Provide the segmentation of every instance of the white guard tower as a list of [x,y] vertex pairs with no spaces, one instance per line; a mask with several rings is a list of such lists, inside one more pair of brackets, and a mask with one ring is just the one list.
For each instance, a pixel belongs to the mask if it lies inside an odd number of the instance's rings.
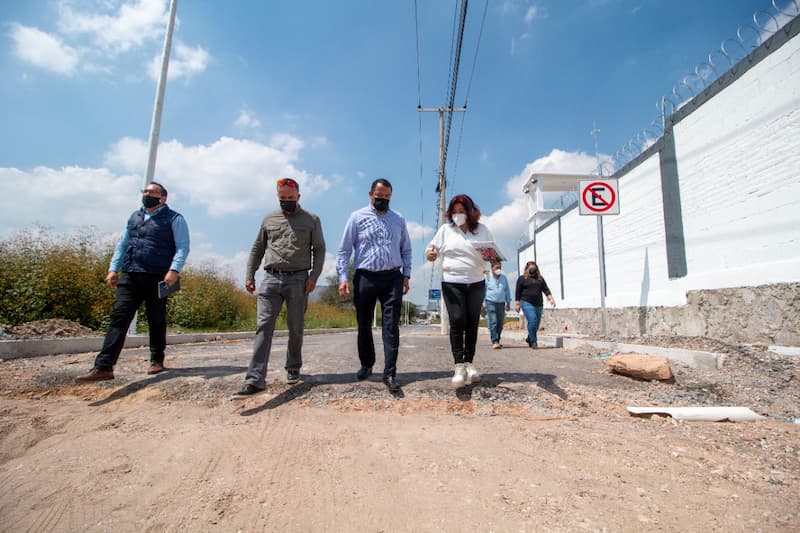
[[578,197],[578,182],[582,180],[593,179],[597,176],[582,174],[583,175],[544,173],[533,173],[528,180],[523,188],[523,192],[528,196],[528,207],[529,211],[528,222],[528,241],[534,240],[535,230],[556,214],[562,211],[564,206],[560,206],[556,208],[545,208],[545,193],[559,193],[574,192],[576,201]]

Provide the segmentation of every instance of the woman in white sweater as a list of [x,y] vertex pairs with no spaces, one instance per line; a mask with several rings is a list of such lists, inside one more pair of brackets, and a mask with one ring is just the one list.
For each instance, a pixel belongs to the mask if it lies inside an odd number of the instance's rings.
[[480,381],[480,375],[473,366],[481,307],[485,293],[485,260],[471,243],[493,241],[493,236],[486,226],[479,222],[481,212],[468,195],[456,195],[451,199],[446,214],[447,222],[441,226],[427,248],[426,257],[430,262],[442,257],[442,293],[449,317],[451,348],[456,368],[451,382],[455,388]]

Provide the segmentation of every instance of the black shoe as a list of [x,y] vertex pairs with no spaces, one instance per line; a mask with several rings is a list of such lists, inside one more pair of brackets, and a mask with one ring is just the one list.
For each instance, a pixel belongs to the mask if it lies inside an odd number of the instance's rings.
[[382,381],[388,388],[390,392],[396,392],[400,391],[400,385],[396,380],[395,376],[385,376]]
[[527,337],[526,337],[525,341],[529,346],[530,348],[531,346],[531,341],[529,336]]
[[286,383],[289,384],[294,384],[300,381],[300,374],[299,370],[288,370],[287,373]]
[[255,386],[251,384],[246,384],[244,387],[233,395],[232,398],[244,398],[256,395],[264,392],[267,389],[262,389]]
[[359,370],[356,375],[357,379],[360,381],[367,379],[372,373],[372,367],[368,367],[362,366]]

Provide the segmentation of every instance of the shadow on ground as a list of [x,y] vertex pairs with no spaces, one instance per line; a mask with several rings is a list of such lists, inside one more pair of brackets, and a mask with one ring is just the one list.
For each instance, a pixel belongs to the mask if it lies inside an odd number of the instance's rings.
[[[533,383],[543,390],[564,400],[568,399],[567,393],[555,383],[556,376],[551,374],[497,373],[499,374],[484,374],[480,383],[469,385],[456,390],[456,397],[462,401],[471,401],[474,390],[478,388],[494,388],[507,382],[524,383]],[[353,373],[339,374],[325,374],[303,377],[303,382],[295,385],[273,397],[261,405],[243,410],[240,416],[251,416],[267,410],[275,409],[289,402],[308,395],[316,386],[356,383]],[[399,373],[397,377],[401,385],[401,390],[391,394],[396,398],[405,398],[402,387],[422,382],[449,379],[453,373],[442,371]]]

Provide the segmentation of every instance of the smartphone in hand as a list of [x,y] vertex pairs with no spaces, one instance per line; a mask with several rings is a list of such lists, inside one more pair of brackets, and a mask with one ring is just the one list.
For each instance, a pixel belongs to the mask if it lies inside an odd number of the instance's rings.
[[180,290],[180,281],[179,279],[171,286],[167,285],[166,281],[160,281],[158,285],[158,295],[161,300],[167,297],[171,294],[179,290]]

